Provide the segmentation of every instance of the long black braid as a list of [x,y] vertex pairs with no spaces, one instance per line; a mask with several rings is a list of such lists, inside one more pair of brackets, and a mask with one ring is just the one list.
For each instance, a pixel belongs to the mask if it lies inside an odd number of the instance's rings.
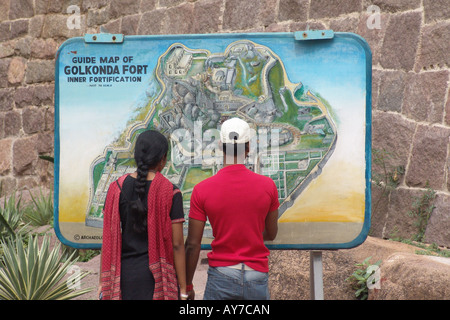
[[135,232],[145,232],[147,229],[147,208],[144,204],[144,202],[146,195],[145,189],[147,180],[147,176],[150,171],[155,169],[162,159],[167,156],[168,148],[168,142],[165,136],[158,132],[159,131],[149,130],[141,133],[138,137],[136,142],[134,156],[137,166],[137,178],[134,187],[134,191],[138,196],[138,200],[130,202],[130,213],[136,215],[136,223],[134,226]]

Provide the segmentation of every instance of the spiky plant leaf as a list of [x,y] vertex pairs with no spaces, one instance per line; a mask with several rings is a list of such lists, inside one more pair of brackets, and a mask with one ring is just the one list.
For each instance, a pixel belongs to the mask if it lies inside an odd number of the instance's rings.
[[[39,237],[30,235],[28,239],[28,245],[25,247],[20,237],[8,239],[1,241],[1,247],[3,251],[3,255],[0,261],[0,299],[9,300],[64,300],[71,299],[86,293],[93,289],[91,288],[74,291],[64,279],[68,273],[69,269],[77,261],[72,259],[73,255],[70,258],[63,261],[60,251],[60,243],[51,250],[48,236],[44,236],[41,244],[39,247]],[[81,281],[88,273],[84,272],[79,274],[78,280]]]

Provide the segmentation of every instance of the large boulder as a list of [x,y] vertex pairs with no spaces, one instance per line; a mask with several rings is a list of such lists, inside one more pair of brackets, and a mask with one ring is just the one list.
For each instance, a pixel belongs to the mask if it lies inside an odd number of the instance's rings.
[[381,278],[380,289],[374,289],[369,292],[369,299],[374,300],[450,300],[450,258],[419,255],[410,253],[400,252],[392,255],[385,261],[381,264]]
[[[354,264],[362,263],[365,259],[370,257],[369,264],[375,264],[378,260],[382,261],[380,268],[381,281],[379,290],[370,290],[368,299],[450,299],[450,259],[420,255],[414,254],[420,248],[410,245],[368,236],[364,243],[355,248],[343,250],[329,251],[325,250],[322,252],[324,297],[325,300],[355,300],[355,290],[351,286],[350,282],[345,280],[358,268]],[[272,300],[306,300],[310,299],[309,251],[295,250],[280,250],[271,252],[270,261],[270,273],[269,284]]]

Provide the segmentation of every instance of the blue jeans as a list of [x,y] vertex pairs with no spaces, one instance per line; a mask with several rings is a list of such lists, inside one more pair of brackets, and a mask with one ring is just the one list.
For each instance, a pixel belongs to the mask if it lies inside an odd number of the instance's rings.
[[253,270],[235,269],[227,267],[212,267],[210,266],[208,270],[208,277],[203,300],[269,300],[270,296],[268,286],[268,273],[261,272]]

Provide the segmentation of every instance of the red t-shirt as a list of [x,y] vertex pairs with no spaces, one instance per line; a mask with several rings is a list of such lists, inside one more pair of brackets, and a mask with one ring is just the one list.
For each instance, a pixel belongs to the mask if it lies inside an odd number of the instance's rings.
[[243,165],[238,164],[225,167],[217,172],[214,176],[204,180],[194,187],[191,197],[189,218],[204,221],[208,218],[212,227],[214,239],[211,244],[212,251],[208,253],[209,263],[211,267],[228,266],[243,263],[258,271],[268,272],[268,259],[269,251],[263,242],[263,233],[265,226],[265,220],[268,213],[279,208],[278,193],[275,183],[268,177],[254,173]]

